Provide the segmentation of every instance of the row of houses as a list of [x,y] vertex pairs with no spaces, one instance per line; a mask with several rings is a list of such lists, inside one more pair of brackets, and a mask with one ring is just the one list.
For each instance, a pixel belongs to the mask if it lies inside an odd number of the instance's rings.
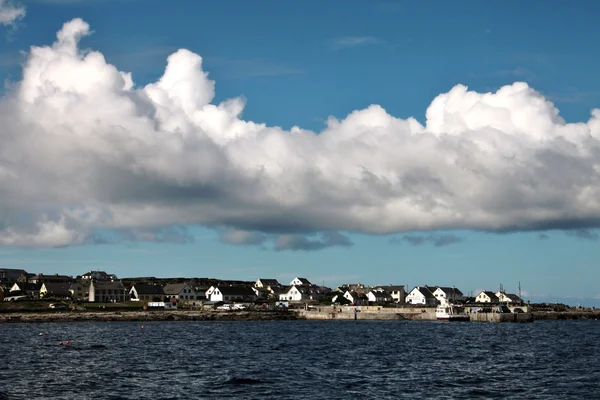
[[[467,302],[496,304],[501,303],[522,304],[522,300],[517,295],[500,292],[481,291],[475,298],[467,298],[458,288],[439,286],[416,286],[407,294],[403,285],[366,286],[362,284],[346,284],[332,289],[311,283],[307,278],[297,277],[284,286],[276,279],[259,278],[256,282],[205,280],[202,282],[215,281],[212,285],[199,285],[197,280],[163,284],[161,280],[156,278],[119,279],[113,274],[108,274],[103,271],[90,271],[75,278],[62,275],[29,274],[22,270],[0,269],[0,299],[10,300],[18,297],[68,299],[95,302],[115,302],[134,301],[157,302],[188,302],[207,301],[214,302],[255,301],[262,300],[296,302],[320,302],[347,303],[358,305],[390,303],[432,306],[440,304]],[[15,282],[10,286],[5,285],[11,278]]]

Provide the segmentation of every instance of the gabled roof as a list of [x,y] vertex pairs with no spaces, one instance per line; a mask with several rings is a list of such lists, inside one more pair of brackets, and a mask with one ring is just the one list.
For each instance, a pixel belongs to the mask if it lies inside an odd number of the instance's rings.
[[293,280],[297,280],[296,279],[300,281],[303,285],[311,285],[311,283],[308,279],[301,277],[297,277]]
[[14,278],[19,278],[22,274],[28,277],[28,273],[24,270],[20,269],[0,268],[0,276],[4,276],[7,278],[13,277]]
[[522,300],[518,295],[514,294],[504,293],[504,296],[508,298],[512,301],[520,301]]
[[250,287],[244,286],[219,286],[218,289],[223,295],[228,296],[238,296],[242,297],[255,296],[255,292]]
[[60,295],[67,294],[71,295],[69,290],[71,285],[68,283],[62,283],[48,282],[41,285],[44,286],[47,292],[51,294],[56,294]]
[[357,300],[364,299],[362,300],[367,299],[367,296],[365,294],[354,291],[347,291],[353,299]]
[[39,291],[41,287],[41,284],[33,283],[17,283],[18,286],[21,291]]
[[168,284],[164,286],[163,290],[165,295],[178,295],[187,285],[189,288],[189,285],[185,283],[179,283],[175,284]]
[[28,278],[31,280],[38,280],[43,279],[51,281],[52,280],[72,280],[71,276],[55,274],[51,275],[38,274]]
[[490,291],[483,291],[479,293],[479,294],[483,293],[487,295],[492,301],[499,301],[499,299],[496,295],[496,294]]
[[277,279],[271,279],[263,278],[259,278],[259,279],[264,286],[279,286],[280,284]]
[[435,297],[429,288],[430,287],[424,286],[418,286],[414,288],[413,291],[416,290],[420,292],[425,298],[431,298],[435,299]]
[[372,290],[368,293],[374,294],[372,295],[376,298],[390,298],[391,296],[391,294],[386,291],[378,290]]
[[125,288],[121,282],[99,281],[98,282],[94,282],[92,283],[95,290],[124,290]]
[[163,287],[159,285],[154,285],[142,283],[140,283],[132,286],[138,294],[142,295],[162,295],[164,294]]
[[442,290],[446,295],[447,296],[463,296],[463,294],[459,289],[452,287],[443,287],[437,286],[437,289]]

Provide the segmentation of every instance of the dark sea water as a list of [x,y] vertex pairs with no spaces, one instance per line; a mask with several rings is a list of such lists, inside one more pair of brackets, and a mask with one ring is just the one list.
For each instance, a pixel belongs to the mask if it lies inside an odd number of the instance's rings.
[[[86,323],[8,324],[0,325],[0,346],[2,357],[0,399],[390,399],[514,398],[519,399],[600,399],[600,321],[541,321],[529,324],[459,323],[389,321],[260,321],[254,322],[155,322],[146,324],[127,322]],[[59,341],[70,341],[70,345],[59,345]]]

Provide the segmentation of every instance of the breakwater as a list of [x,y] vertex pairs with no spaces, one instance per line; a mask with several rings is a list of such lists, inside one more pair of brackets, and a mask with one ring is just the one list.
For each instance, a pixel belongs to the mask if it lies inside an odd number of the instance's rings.
[[[300,319],[315,320],[403,320],[426,321],[436,321],[435,309],[431,308],[417,308],[407,307],[391,308],[369,307],[359,307],[345,306],[347,307],[328,308],[324,307],[311,310],[300,310],[296,312]],[[534,315],[529,312],[524,313],[472,313],[468,314],[471,322],[534,322]]]

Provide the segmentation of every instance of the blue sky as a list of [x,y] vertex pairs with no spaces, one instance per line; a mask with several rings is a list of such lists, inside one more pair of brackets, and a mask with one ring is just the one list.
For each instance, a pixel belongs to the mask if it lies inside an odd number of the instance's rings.
[[[592,45],[600,33],[597,21],[600,3],[594,1],[496,2],[463,1],[459,3],[391,1],[224,2],[107,0],[84,1],[35,0],[21,2],[26,8],[26,16],[11,27],[1,27],[0,74],[8,84],[4,92],[21,79],[21,64],[30,45],[43,46],[51,44],[62,24],[78,16],[89,23],[94,34],[82,40],[81,47],[99,51],[120,70],[130,72],[137,87],[156,81],[164,71],[167,56],[182,47],[203,56],[203,68],[216,83],[213,104],[242,95],[248,100],[242,118],[288,129],[297,126],[320,133],[329,115],[339,119],[376,103],[397,118],[413,117],[424,125],[426,110],[435,97],[461,83],[476,92],[492,92],[518,81],[526,82],[553,103],[567,122],[587,122],[592,108],[600,106],[600,82],[596,77],[600,54]],[[274,277],[285,283],[298,275],[329,286],[347,283],[424,285],[454,285],[466,292],[497,288],[501,282],[508,291],[516,291],[519,280],[530,301],[559,300],[574,304],[600,305],[599,276],[594,264],[600,255],[595,225],[583,229],[500,233],[479,232],[471,229],[427,230],[376,235],[346,231],[353,245],[328,247],[314,251],[278,251],[262,246],[222,244],[215,230],[195,225],[187,227],[192,243],[181,244],[156,241],[121,241],[111,244],[86,244],[47,249],[1,246],[0,265],[34,272],[80,274],[91,269],[101,269],[122,276],[188,276],[254,280],[259,277]]]

